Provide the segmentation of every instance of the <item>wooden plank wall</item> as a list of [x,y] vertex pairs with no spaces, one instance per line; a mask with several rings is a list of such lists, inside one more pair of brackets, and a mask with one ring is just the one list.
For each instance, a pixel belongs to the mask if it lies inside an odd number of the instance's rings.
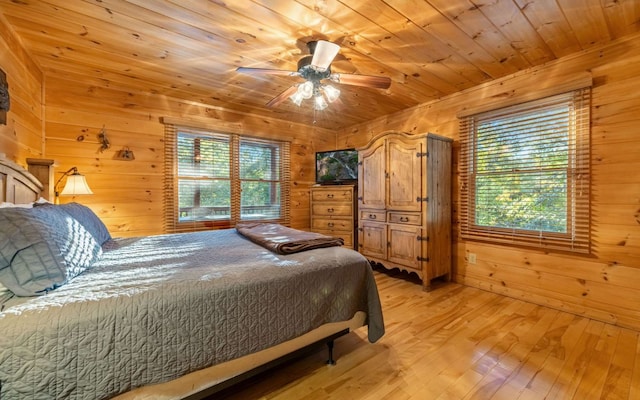
[[6,74],[10,95],[10,109],[7,115],[7,125],[0,125],[0,153],[4,153],[7,158],[21,165],[26,167],[26,158],[36,158],[42,156],[44,148],[43,113],[42,93],[43,89],[43,75],[38,67],[24,50],[17,37],[0,13],[0,67]]
[[[607,46],[565,57],[559,60],[429,103],[338,132],[338,147],[359,147],[379,132],[392,129],[416,133],[432,132],[454,138],[454,174],[459,154],[459,134],[457,113],[507,99],[517,100],[528,97],[531,91],[561,86],[589,71],[593,78],[592,109],[592,229],[593,254],[589,256],[573,256],[460,240],[456,210],[459,199],[459,181],[454,177],[454,278],[461,283],[631,328],[640,329],[640,210],[640,95],[640,36],[636,35],[619,40]],[[468,253],[474,253],[477,260],[475,264],[468,263]]]
[[[112,82],[79,75],[68,71],[57,76],[46,76],[46,156],[60,161],[56,177],[74,165],[83,173],[95,194],[76,199],[94,210],[103,220],[113,236],[136,236],[162,233],[163,197],[164,127],[160,118],[184,119],[186,124],[192,121],[199,126],[205,125],[224,131],[268,138],[291,139],[292,193],[292,227],[309,228],[309,187],[315,179],[313,160],[316,149],[332,148],[335,144],[335,132],[279,120],[240,114],[151,93],[134,82],[124,87]],[[112,148],[101,153],[97,136],[104,127]],[[126,147],[134,152],[135,161],[124,161],[114,159],[116,152]],[[62,197],[60,202],[67,202],[75,199]]]
[[[103,219],[114,236],[130,236],[162,233],[162,199],[163,137],[164,133],[160,118],[169,117],[195,120],[199,125],[206,124],[226,131],[269,138],[283,138],[292,140],[292,227],[303,228],[309,227],[309,200],[308,189],[315,179],[313,160],[315,151],[335,148],[335,132],[307,125],[296,124],[273,118],[266,118],[231,112],[155,94],[141,83],[121,77],[117,83],[104,78],[96,70],[96,77],[83,76],[71,70],[60,70],[57,74],[44,76],[32,59],[25,51],[16,35],[0,14],[0,67],[6,72],[11,95],[11,107],[7,125],[0,125],[0,152],[10,159],[26,167],[26,158],[52,158],[58,163],[54,176],[56,180],[68,169],[75,166],[85,175],[95,195],[79,198],[61,198],[61,202],[78,201],[92,208]],[[116,152],[126,147],[134,151],[135,161],[126,162],[113,159]],[[104,126],[112,147],[101,153],[97,135]]]
[[[22,165],[27,157],[53,158],[59,162],[55,177],[75,165],[85,174],[95,194],[78,200],[89,206],[103,218],[115,237],[161,233],[163,133],[160,117],[191,118],[213,122],[230,130],[273,137],[285,136],[292,139],[293,192],[292,213],[294,227],[305,228],[309,225],[308,188],[313,181],[313,153],[318,150],[361,146],[380,132],[393,129],[416,133],[434,132],[454,139],[454,164],[459,153],[457,112],[488,103],[526,97],[531,88],[559,86],[588,70],[594,81],[592,116],[592,224],[593,254],[587,257],[572,256],[457,240],[454,244],[454,277],[461,283],[639,330],[640,314],[637,310],[640,303],[640,143],[638,139],[640,106],[640,39],[638,35],[624,38],[604,47],[580,53],[423,105],[333,134],[319,129],[278,120],[234,113],[154,94],[135,81],[124,87],[104,79],[85,77],[66,70],[45,78],[0,17],[0,67],[7,73],[12,99],[7,125],[0,125],[0,152]],[[113,160],[114,153],[126,146],[135,152],[136,160],[131,162]],[[104,127],[111,142],[112,148],[101,154],[96,135]],[[454,201],[458,199],[458,181],[454,175]],[[468,253],[476,254],[476,264],[468,264]],[[454,228],[457,222],[454,202]],[[41,96],[46,86],[46,101]]]

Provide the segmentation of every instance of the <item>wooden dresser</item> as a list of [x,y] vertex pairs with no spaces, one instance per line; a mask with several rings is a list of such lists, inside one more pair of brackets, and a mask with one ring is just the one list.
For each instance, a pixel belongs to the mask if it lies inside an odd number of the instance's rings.
[[371,261],[389,269],[394,268],[416,273],[421,279],[425,290],[431,290],[431,281],[439,276],[450,280],[451,268],[451,178],[451,139],[431,134],[423,135],[414,135],[398,132],[386,132],[372,139],[366,147],[359,149],[358,192],[359,223],[358,228],[358,250]]
[[323,185],[321,186],[314,186],[310,188],[311,208],[311,230],[320,233],[343,238],[345,247],[356,249],[356,238],[355,234],[356,218],[355,185]]

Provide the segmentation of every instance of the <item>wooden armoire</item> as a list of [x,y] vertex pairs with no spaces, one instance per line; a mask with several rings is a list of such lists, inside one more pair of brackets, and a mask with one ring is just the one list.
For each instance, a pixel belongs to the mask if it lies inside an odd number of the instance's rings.
[[424,290],[430,290],[433,279],[440,277],[446,280],[450,279],[452,259],[451,254],[451,184],[452,176],[451,155],[452,139],[432,134],[413,135],[401,132],[385,132],[371,139],[368,145],[358,150],[358,207],[359,211],[358,234],[358,251],[372,262],[389,269],[396,268],[417,274],[422,280]]

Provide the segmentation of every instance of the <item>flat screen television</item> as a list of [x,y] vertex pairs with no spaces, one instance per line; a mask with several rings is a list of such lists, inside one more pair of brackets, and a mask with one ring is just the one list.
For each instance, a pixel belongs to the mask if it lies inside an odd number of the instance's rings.
[[325,151],[316,153],[316,183],[321,184],[348,184],[357,182],[358,160],[358,152],[354,149],[341,149],[343,150]]

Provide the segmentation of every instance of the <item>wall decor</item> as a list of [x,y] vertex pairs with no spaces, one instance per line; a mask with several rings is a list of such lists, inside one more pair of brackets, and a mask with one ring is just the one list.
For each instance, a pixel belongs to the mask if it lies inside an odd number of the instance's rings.
[[106,130],[104,126],[103,127],[98,134],[98,139],[101,145],[100,149],[98,151],[103,152],[111,147],[110,141],[109,140],[106,135]]
[[6,125],[6,115],[10,108],[10,101],[8,83],[6,79],[6,75],[4,71],[0,69],[0,124]]
[[122,148],[124,149],[118,151],[115,156],[114,158],[118,160],[127,161],[131,161],[135,160],[134,152],[127,147]]

